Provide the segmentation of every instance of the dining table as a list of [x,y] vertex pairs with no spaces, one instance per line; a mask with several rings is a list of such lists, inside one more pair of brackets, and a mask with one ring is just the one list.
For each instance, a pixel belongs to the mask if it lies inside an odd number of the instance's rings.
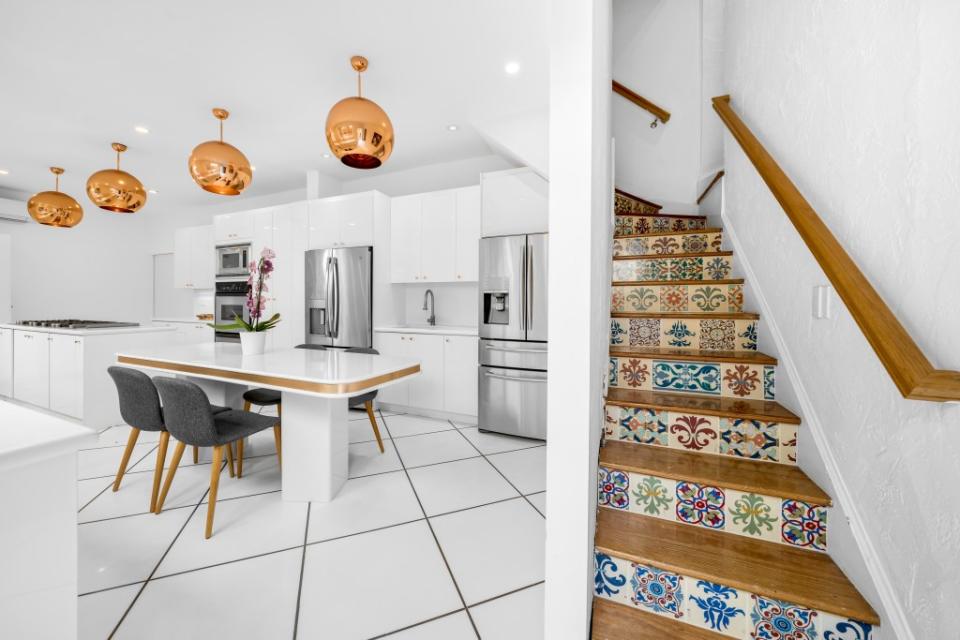
[[243,404],[242,394],[252,387],[278,390],[281,394],[282,411],[281,466],[282,498],[287,501],[332,502],[348,477],[349,455],[348,398],[405,381],[420,374],[420,363],[414,359],[352,352],[330,348],[322,350],[293,348],[272,350],[256,355],[244,355],[240,343],[214,342],[199,344],[146,347],[120,351],[117,355],[117,363],[154,373],[185,378],[199,385],[207,394],[212,403],[239,409]]

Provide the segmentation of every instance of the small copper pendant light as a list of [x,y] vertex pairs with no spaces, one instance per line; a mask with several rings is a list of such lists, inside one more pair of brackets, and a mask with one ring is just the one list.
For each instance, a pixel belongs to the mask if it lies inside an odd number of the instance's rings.
[[362,86],[361,75],[368,67],[368,60],[362,56],[352,56],[351,65],[357,73],[358,95],[346,98],[336,103],[329,112],[326,123],[326,135],[329,147],[334,154],[347,166],[359,169],[374,169],[385,163],[391,154],[394,144],[394,132],[392,124],[385,111],[373,101],[362,97]]
[[249,161],[239,149],[223,141],[223,123],[229,116],[229,112],[221,108],[213,108],[213,116],[219,120],[220,139],[204,142],[195,147],[189,157],[188,166],[192,178],[203,189],[212,193],[231,196],[238,195],[252,183],[253,172]]
[[64,169],[57,167],[50,167],[50,171],[55,175],[55,190],[40,192],[31,197],[27,204],[28,214],[37,222],[44,225],[59,227],[74,227],[83,219],[83,210],[79,203],[72,197],[59,191],[59,176],[64,173]]
[[120,154],[126,150],[128,146],[114,141],[110,146],[116,151],[116,169],[105,169],[92,174],[87,182],[86,188],[89,198],[96,206],[107,211],[122,213],[133,213],[139,211],[146,204],[147,194],[140,180],[131,174],[120,170]]

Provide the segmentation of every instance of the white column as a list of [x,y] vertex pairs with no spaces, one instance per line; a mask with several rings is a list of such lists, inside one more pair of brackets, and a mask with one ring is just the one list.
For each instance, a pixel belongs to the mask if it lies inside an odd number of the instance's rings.
[[284,392],[282,398],[282,498],[288,501],[304,501],[329,502],[335,497],[347,478],[349,445],[348,428],[348,402],[346,398],[331,399]]
[[602,395],[607,366],[612,220],[612,192],[609,107],[611,91],[610,52],[610,0],[554,0],[550,3],[551,37],[550,73],[549,226],[550,237],[549,294],[550,351],[548,397],[545,637],[556,640],[588,638],[593,578],[593,546],[597,487],[596,466],[602,423]]

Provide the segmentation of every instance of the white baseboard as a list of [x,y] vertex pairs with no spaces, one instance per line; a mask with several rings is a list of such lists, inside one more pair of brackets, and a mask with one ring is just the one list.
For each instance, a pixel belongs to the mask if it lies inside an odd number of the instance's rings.
[[449,420],[463,424],[477,425],[477,416],[467,415],[429,409],[406,406],[389,403],[376,402],[376,407],[388,411],[393,411],[399,413],[408,413],[426,417]]
[[829,446],[824,429],[797,369],[788,347],[779,329],[746,253],[726,212],[721,212],[723,235],[730,241],[738,263],[757,301],[764,326],[775,342],[778,352],[779,366],[786,372],[800,404],[804,428],[810,431],[820,456],[823,461],[837,496],[833,497],[841,507],[848,520],[856,543],[880,597],[886,614],[896,640],[916,640],[900,602],[892,586],[892,582],[864,523],[856,502],[840,471],[839,465]]

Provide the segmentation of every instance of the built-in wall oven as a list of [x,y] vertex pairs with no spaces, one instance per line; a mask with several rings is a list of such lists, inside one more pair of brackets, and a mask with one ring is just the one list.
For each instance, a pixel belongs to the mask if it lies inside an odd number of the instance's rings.
[[223,246],[217,247],[217,268],[216,277],[222,277],[246,276],[248,272],[248,265],[251,252],[251,248],[250,244]]
[[[250,286],[246,280],[218,280],[215,284],[215,321],[216,325],[227,324],[235,321],[236,317],[242,317],[246,322],[250,320],[249,310],[246,306],[247,293]],[[240,342],[239,328],[233,330],[215,330],[215,342]]]

